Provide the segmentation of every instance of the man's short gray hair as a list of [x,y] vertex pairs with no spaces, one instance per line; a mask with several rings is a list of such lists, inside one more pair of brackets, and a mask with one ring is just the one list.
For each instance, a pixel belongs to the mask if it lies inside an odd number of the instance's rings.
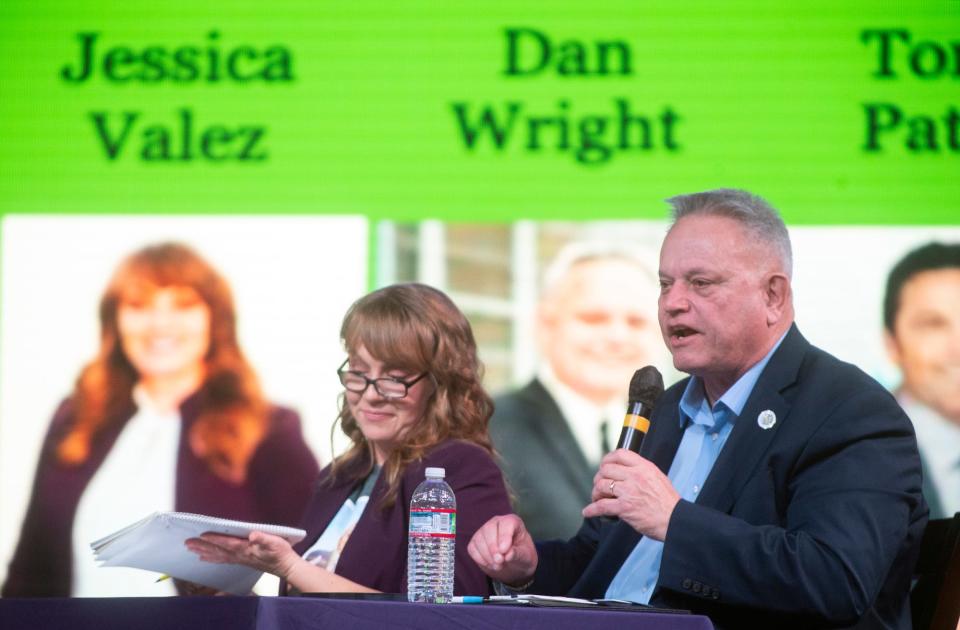
[[673,196],[666,200],[672,207],[673,226],[682,218],[693,215],[710,215],[730,218],[738,222],[758,236],[764,242],[774,248],[788,277],[792,276],[792,251],[789,235],[784,222],[777,211],[765,200],[759,196],[740,189],[718,189],[703,192]]
[[645,259],[638,255],[636,244],[623,242],[598,240],[596,241],[577,241],[569,243],[562,248],[554,257],[543,273],[540,294],[544,296],[560,285],[574,267],[582,263],[606,260],[621,260],[635,265],[653,285],[657,284],[658,280]]

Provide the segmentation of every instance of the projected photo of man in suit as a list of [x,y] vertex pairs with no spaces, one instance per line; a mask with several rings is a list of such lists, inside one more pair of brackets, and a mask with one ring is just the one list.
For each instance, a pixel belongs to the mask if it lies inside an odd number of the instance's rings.
[[516,509],[536,539],[568,537],[580,526],[582,508],[590,499],[592,477],[602,456],[617,442],[623,420],[628,382],[636,369],[656,361],[665,354],[655,320],[656,278],[651,270],[629,245],[600,242],[573,242],[562,248],[545,271],[535,327],[541,360],[535,377],[525,386],[497,397],[490,429],[516,498]]

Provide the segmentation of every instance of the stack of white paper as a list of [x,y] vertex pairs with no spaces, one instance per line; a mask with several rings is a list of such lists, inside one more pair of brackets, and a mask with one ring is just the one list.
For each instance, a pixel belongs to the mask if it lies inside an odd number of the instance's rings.
[[125,566],[163,573],[169,576],[236,594],[248,594],[263,572],[242,565],[207,563],[184,546],[184,541],[208,531],[246,538],[253,531],[259,531],[283,537],[292,544],[302,540],[306,535],[305,530],[283,526],[243,522],[179,512],[157,512],[112,534],[91,543],[94,554],[101,566]]

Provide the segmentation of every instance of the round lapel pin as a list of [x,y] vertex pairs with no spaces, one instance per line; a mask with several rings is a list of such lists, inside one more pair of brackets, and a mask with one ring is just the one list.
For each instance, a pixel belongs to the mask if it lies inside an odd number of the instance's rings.
[[767,430],[773,427],[776,423],[776,414],[771,410],[768,409],[763,411],[758,415],[757,422],[762,429]]

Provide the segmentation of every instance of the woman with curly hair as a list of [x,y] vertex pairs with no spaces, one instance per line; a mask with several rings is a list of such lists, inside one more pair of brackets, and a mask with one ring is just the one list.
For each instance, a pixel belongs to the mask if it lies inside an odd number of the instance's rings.
[[291,410],[271,405],[264,397],[255,374],[238,345],[233,299],[226,281],[196,253],[182,244],[166,243],[144,247],[120,263],[100,302],[100,345],[96,357],[81,371],[71,396],[58,408],[45,439],[28,508],[2,596],[104,596],[176,594],[173,581],[155,584],[154,575],[134,569],[97,567],[88,543],[153,512],[176,510],[258,522],[297,523],[302,515],[306,497],[320,470],[302,436],[299,417]]
[[445,294],[423,284],[405,284],[386,287],[361,298],[347,311],[340,334],[348,356],[338,373],[344,389],[338,423],[353,445],[321,473],[321,480],[305,513],[306,539],[293,548],[282,539],[255,531],[246,539],[210,534],[186,542],[203,560],[246,564],[282,577],[290,589],[305,592],[406,592],[408,509],[414,489],[424,479],[426,467],[443,467],[457,500],[454,593],[482,594],[488,592],[488,582],[465,549],[474,532],[490,517],[510,508],[509,497],[487,431],[493,403],[481,386],[481,370],[473,334],[465,317]]

